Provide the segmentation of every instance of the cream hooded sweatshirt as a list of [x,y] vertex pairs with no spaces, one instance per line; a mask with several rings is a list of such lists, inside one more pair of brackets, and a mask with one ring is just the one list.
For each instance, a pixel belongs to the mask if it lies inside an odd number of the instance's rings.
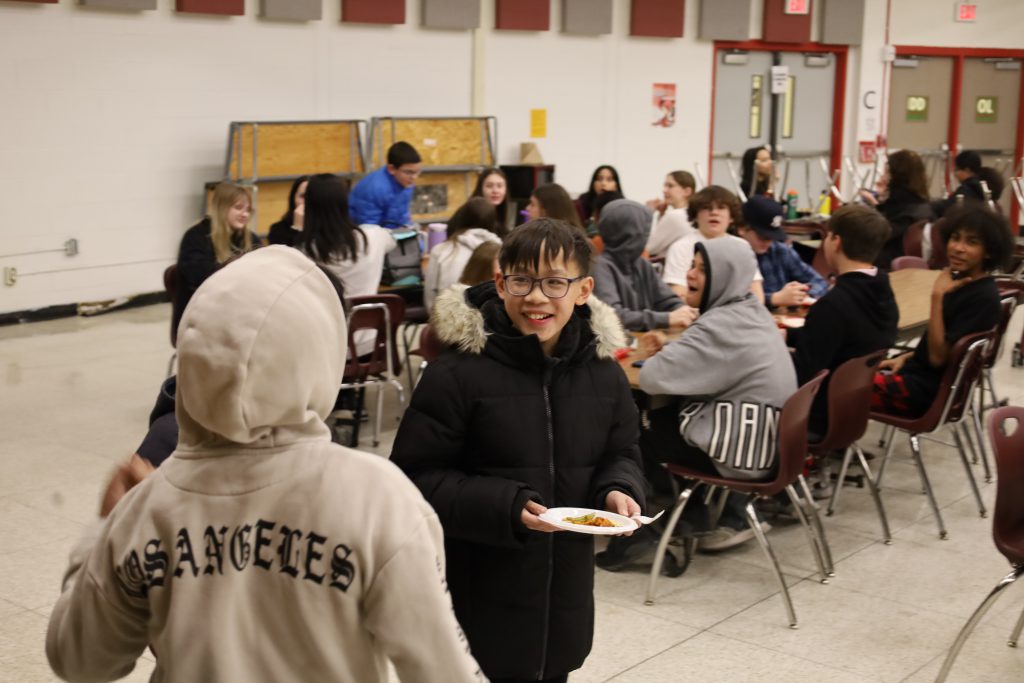
[[50,618],[46,647],[51,666],[62,679],[105,682],[127,675],[148,645],[157,659],[154,681],[348,681],[366,683],[386,680],[386,657],[391,659],[402,681],[484,681],[455,618],[445,584],[442,532],[436,516],[414,486],[390,461],[333,444],[323,420],[332,407],[344,369],[346,328],[344,314],[332,285],[308,258],[288,247],[270,247],[251,253],[211,276],[192,297],[178,334],[179,373],[176,412],[181,427],[178,448],[163,466],[136,487],[73,549],[61,596]]

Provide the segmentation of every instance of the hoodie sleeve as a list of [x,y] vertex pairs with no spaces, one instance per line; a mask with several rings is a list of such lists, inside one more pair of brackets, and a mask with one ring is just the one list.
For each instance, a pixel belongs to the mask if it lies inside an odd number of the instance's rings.
[[470,652],[468,641],[455,617],[445,578],[443,535],[437,516],[432,514],[423,518],[404,543],[377,574],[365,597],[364,605],[367,617],[367,629],[374,635],[393,664],[400,680],[409,683],[442,681],[486,683],[486,678]]
[[72,550],[68,569],[65,575],[62,593],[51,614],[46,637],[46,652],[51,668],[61,679],[79,681],[107,681],[122,678],[134,669],[136,661],[148,645],[147,625],[149,617],[144,601],[131,600],[117,584],[114,568],[110,561],[111,549],[106,547],[109,524],[98,521],[89,528]]
[[730,361],[725,356],[721,348],[706,331],[705,326],[711,323],[712,312],[704,315],[682,335],[676,340],[668,344],[645,362],[639,374],[640,389],[651,395],[696,396],[713,396],[719,394],[729,386],[731,373],[725,371]]
[[520,520],[520,512],[527,499],[540,499],[525,483],[497,476],[471,474],[460,468],[470,427],[471,409],[466,403],[453,368],[442,359],[427,367],[412,397],[411,403],[402,419],[390,457],[416,485],[437,513],[447,536],[483,544],[517,548],[522,546],[526,534]]
[[669,311],[664,309],[659,310],[656,306],[670,306],[672,297],[677,302],[673,309],[682,305],[681,300],[676,297],[667,286],[653,278],[647,283],[638,276],[635,285],[643,286],[649,283],[653,291],[648,294],[652,296],[655,306],[638,310],[629,307],[619,289],[618,279],[610,264],[603,258],[598,260],[593,273],[595,283],[594,292],[596,297],[613,308],[622,324],[628,330],[647,330],[669,327]]
[[594,499],[591,507],[603,510],[608,493],[618,490],[632,497],[640,506],[642,510],[646,509],[645,498],[645,478],[642,470],[639,447],[639,420],[636,405],[633,399],[624,373],[616,371],[618,399],[615,414],[615,421],[610,430],[603,455],[594,478]]

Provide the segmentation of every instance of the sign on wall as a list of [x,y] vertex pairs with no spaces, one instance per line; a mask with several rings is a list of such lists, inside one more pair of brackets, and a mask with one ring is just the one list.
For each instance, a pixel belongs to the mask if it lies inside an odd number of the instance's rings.
[[749,138],[759,138],[761,135],[761,106],[763,95],[763,85],[764,77],[760,74],[754,74],[751,78],[751,86],[749,124]]
[[920,95],[909,95],[906,100],[906,121],[911,122],[926,122],[928,118],[929,97]]
[[810,0],[785,0],[784,13],[788,15],[805,15],[809,14],[810,8]]
[[654,83],[652,102],[654,109],[654,120],[651,125],[667,128],[674,126],[676,115],[676,85],[673,83]]
[[957,2],[955,12],[955,21],[960,22],[975,22],[976,20],[977,4],[970,2]]
[[535,138],[546,138],[547,124],[547,109],[530,109],[530,137]]
[[998,97],[992,96],[981,96],[976,98],[975,111],[975,121],[978,123],[997,123],[998,101]]

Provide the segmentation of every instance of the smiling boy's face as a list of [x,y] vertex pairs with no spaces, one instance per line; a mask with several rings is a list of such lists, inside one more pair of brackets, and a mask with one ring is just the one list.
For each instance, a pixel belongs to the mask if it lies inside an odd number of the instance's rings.
[[686,304],[692,308],[699,309],[706,283],[706,277],[704,261],[704,254],[698,250],[694,255],[691,267],[686,276],[687,288],[685,299]]
[[[575,306],[585,304],[593,287],[593,279],[589,276],[570,282],[565,296],[558,298],[551,298],[545,294],[540,281],[534,282],[532,290],[524,296],[518,296],[509,292],[508,278],[515,276],[526,276],[532,278],[555,278],[574,279],[580,276],[578,265],[572,260],[566,261],[562,252],[551,262],[542,257],[536,270],[525,267],[511,267],[496,276],[497,291],[504,303],[505,309],[513,325],[524,335],[536,334],[546,355],[552,355],[559,339],[561,332],[571,317]],[[559,286],[553,280],[550,285]],[[544,253],[543,245],[540,251]]]

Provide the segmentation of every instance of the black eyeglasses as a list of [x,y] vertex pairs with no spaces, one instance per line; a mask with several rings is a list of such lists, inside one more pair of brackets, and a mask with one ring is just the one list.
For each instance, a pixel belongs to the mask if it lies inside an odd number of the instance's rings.
[[522,297],[528,296],[539,282],[541,291],[548,299],[559,299],[565,297],[572,283],[581,280],[583,276],[571,278],[550,276],[552,277],[535,278],[524,275],[507,275],[503,274],[506,290],[512,295]]

